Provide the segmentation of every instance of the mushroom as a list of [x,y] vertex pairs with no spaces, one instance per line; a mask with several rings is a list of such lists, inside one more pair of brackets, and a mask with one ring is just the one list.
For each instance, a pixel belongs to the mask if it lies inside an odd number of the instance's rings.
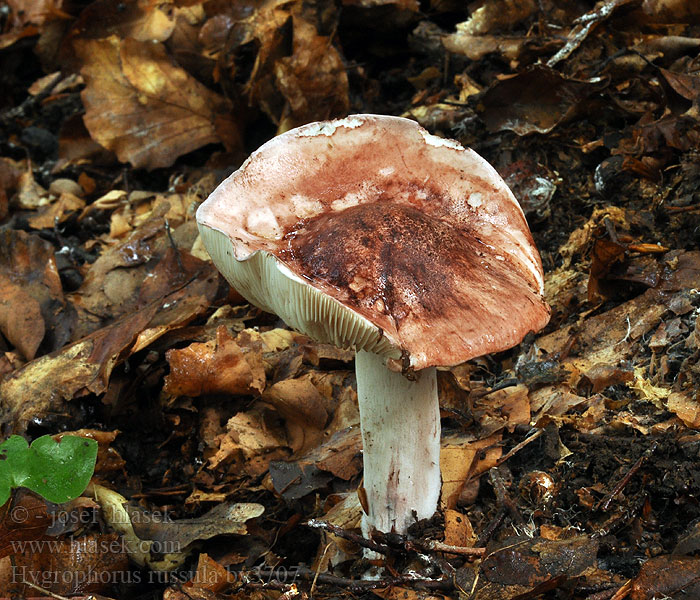
[[366,536],[374,529],[404,534],[411,523],[434,515],[440,496],[440,421],[436,369],[517,345],[529,331],[539,331],[548,321],[549,309],[543,298],[542,265],[520,205],[495,170],[479,155],[453,141],[433,136],[411,120],[392,116],[354,115],[341,120],[313,123],[288,131],[264,144],[198,208],[197,220],[202,239],[217,268],[240,294],[265,311],[275,313],[292,327],[319,341],[356,349],[356,374],[363,444],[364,481],[367,503],[362,529]]

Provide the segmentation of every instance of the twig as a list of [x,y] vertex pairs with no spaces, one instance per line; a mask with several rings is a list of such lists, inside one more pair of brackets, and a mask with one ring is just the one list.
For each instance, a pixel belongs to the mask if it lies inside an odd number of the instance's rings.
[[681,206],[674,206],[664,205],[665,210],[675,213],[691,212],[693,211],[700,210],[700,204],[693,204],[695,205]]
[[347,540],[361,547],[366,548],[385,555],[391,551],[390,547],[366,538],[361,535],[345,530],[338,526],[327,522],[315,519],[311,519],[305,523],[308,527],[325,530],[339,537]]
[[519,443],[515,446],[508,452],[495,462],[497,467],[501,465],[519,451],[527,445],[539,437],[544,433],[544,429],[540,428],[534,433]]
[[651,456],[658,446],[658,442],[654,441],[650,447],[643,453],[625,475],[603,499],[599,503],[596,509],[604,511],[608,510],[613,500],[624,488],[635,473],[639,470],[645,459]]
[[502,522],[505,516],[506,510],[503,506],[501,506],[493,519],[482,532],[477,540],[476,545],[479,547],[485,546],[488,541],[499,526]]
[[613,516],[604,523],[599,530],[596,531],[590,536],[594,539],[598,539],[606,537],[615,531],[626,525],[635,517],[639,514],[645,501],[645,496],[642,496],[636,503],[625,510]]
[[572,29],[565,45],[553,56],[547,61],[546,65],[551,68],[561,61],[567,58],[581,45],[595,25],[605,20],[613,13],[615,9],[631,2],[635,0],[609,0],[609,1],[591,11],[582,15],[575,20],[575,25]]
[[426,543],[426,548],[430,550],[452,554],[474,557],[480,557],[486,555],[486,548],[482,547],[464,547],[447,544],[435,540],[431,540]]
[[489,476],[495,492],[499,505],[505,507],[513,519],[519,527],[524,528],[526,527],[526,523],[513,501],[508,494],[505,485],[497,467],[494,467],[489,470]]
[[310,589],[309,594],[310,599],[313,599],[313,597],[318,579],[321,569],[323,565],[323,561],[326,555],[329,548],[331,547],[331,542],[325,546],[325,547],[321,557],[319,561],[317,570]]
[[[294,571],[295,577],[305,581],[311,581],[315,579],[319,584],[332,585],[349,589],[351,591],[363,591],[394,586],[409,585],[418,589],[437,590],[450,590],[454,587],[450,579],[431,579],[418,577],[414,575],[403,575],[373,580],[362,580],[350,579],[325,573],[318,573],[305,567],[300,567]],[[280,569],[278,574],[276,569],[271,572],[267,582],[247,581],[245,586],[271,589],[288,589],[290,584],[282,581],[289,577],[290,569]]]
[[22,584],[27,586],[39,592],[56,600],[69,600],[69,598],[52,592],[32,583],[28,581],[22,580]]

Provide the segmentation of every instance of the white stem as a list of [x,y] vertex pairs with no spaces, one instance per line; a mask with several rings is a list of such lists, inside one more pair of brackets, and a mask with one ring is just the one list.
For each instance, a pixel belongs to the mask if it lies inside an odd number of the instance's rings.
[[416,372],[417,381],[411,381],[402,375],[387,369],[383,358],[373,353],[358,350],[356,357],[356,374],[363,444],[364,484],[370,513],[364,516],[362,528],[366,536],[374,529],[384,532],[404,533],[415,520],[429,518],[435,513],[440,496],[441,482],[439,463],[440,445],[440,420],[435,367]]

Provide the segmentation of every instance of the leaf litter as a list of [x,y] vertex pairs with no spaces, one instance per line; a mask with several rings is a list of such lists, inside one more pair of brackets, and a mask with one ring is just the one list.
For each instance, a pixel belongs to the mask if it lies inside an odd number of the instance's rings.
[[[95,476],[85,493],[72,503],[53,505],[20,488],[0,512],[1,595],[49,593],[82,597],[255,598],[351,597],[496,599],[545,597],[599,600],[686,598],[697,593],[700,393],[700,221],[700,61],[700,11],[692,0],[603,0],[599,3],[479,1],[466,5],[448,0],[308,2],[93,1],[84,3],[11,1],[0,16],[3,98],[0,105],[0,418],[4,436],[83,435],[100,443]],[[352,353],[316,343],[246,303],[215,271],[198,237],[193,215],[199,203],[262,142],[297,125],[354,112],[409,115],[430,130],[477,149],[502,173],[522,204],[543,257],[552,319],[547,329],[510,351],[439,371],[443,490],[439,515],[414,527],[407,538],[381,535],[374,541],[386,556],[380,580],[363,580],[362,464]]]

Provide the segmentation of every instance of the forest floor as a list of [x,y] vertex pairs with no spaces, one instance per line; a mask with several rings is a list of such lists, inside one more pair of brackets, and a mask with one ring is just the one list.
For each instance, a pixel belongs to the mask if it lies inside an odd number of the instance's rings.
[[[215,0],[11,0],[0,8],[0,419],[4,437],[72,433],[96,439],[100,448],[93,483],[78,499],[57,506],[20,487],[0,512],[0,596],[202,599],[401,598],[636,600],[700,598],[700,5],[694,0],[494,0],[469,4],[454,0],[289,0],[226,2]],[[543,258],[550,325],[511,350],[439,371],[443,488],[440,513],[403,536],[381,538],[386,557],[380,579],[368,581],[358,531],[362,464],[352,353],[314,342],[242,300],[215,270],[197,233],[193,211],[261,143],[297,125],[353,113],[399,114],[477,151],[499,171],[522,205]]]

